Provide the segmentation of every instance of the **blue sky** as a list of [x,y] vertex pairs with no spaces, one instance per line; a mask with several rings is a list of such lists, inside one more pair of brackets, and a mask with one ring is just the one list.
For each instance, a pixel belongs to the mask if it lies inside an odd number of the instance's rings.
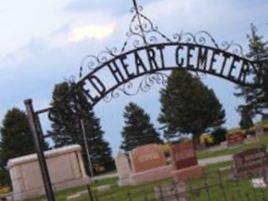
[[[0,47],[0,84],[1,88],[0,105],[0,121],[8,109],[15,106],[24,109],[23,100],[27,98],[33,98],[36,110],[49,105],[54,85],[73,75],[77,76],[81,60],[87,54],[97,54],[106,47],[120,47],[124,40],[131,15],[129,11],[132,4],[132,0],[48,0],[44,1],[38,0],[12,0],[6,1],[0,0],[0,24],[1,28]],[[219,43],[226,41],[235,41],[247,48],[247,42],[246,35],[249,31],[250,22],[256,24],[260,33],[267,38],[268,20],[267,12],[268,8],[268,1],[264,0],[141,0],[137,1],[144,6],[144,13],[156,23],[161,31],[170,36],[174,33],[182,31],[195,33],[200,30],[208,30]],[[134,97],[128,97],[123,95],[110,103],[99,103],[95,109],[96,113],[101,119],[102,126],[106,133],[105,137],[110,143],[116,155],[121,139],[120,131],[123,125],[122,117],[124,106],[130,101],[138,102],[151,116],[153,122],[159,127],[156,119],[159,113],[159,87],[155,86],[148,94],[141,93]],[[234,85],[226,81],[209,76],[203,80],[209,87],[213,89],[226,109],[227,117],[226,127],[232,127],[237,125],[239,117],[235,109],[241,100],[237,100],[233,95]],[[49,124],[44,120],[45,125]]]

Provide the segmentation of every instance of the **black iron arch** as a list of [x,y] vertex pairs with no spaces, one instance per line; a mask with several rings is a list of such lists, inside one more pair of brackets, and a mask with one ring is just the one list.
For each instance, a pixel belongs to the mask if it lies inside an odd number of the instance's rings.
[[[161,72],[171,70],[187,70],[216,76],[232,82],[239,85],[255,87],[261,83],[261,62],[252,61],[246,58],[219,48],[207,46],[202,44],[169,42],[165,43],[153,44],[136,48],[118,55],[112,55],[113,57],[109,60],[105,57],[98,57],[88,56],[84,61],[92,71],[82,78],[77,84],[83,91],[87,97],[91,106],[95,106],[102,99],[107,100],[118,96],[120,91],[127,95],[131,94],[128,90],[133,87],[132,80],[140,77],[144,77],[133,94],[135,94],[140,91],[145,91],[154,84],[165,84],[167,75]],[[94,67],[95,63],[103,59],[99,66]]]

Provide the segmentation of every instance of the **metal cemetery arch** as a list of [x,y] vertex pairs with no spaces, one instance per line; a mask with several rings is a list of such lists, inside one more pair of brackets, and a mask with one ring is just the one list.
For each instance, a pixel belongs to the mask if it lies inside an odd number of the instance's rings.
[[[133,15],[127,35],[127,39],[120,50],[116,48],[109,49],[107,48],[97,56],[92,55],[85,57],[82,61],[79,74],[80,80],[74,85],[83,91],[87,98],[89,103],[93,107],[101,100],[108,101],[119,96],[120,92],[129,95],[135,94],[141,91],[147,91],[153,84],[165,84],[167,76],[163,71],[172,70],[187,70],[195,72],[213,75],[227,80],[242,86],[259,87],[262,83],[262,72],[264,61],[252,61],[245,57],[243,53],[243,49],[239,44],[225,42],[220,45],[216,43],[212,36],[205,31],[200,31],[195,34],[189,33],[179,33],[175,34],[170,38],[163,34],[158,29],[146,16],[142,14],[142,7],[137,5],[136,0],[133,0]],[[39,119],[39,114],[50,111],[51,107],[38,111],[34,111],[31,100],[26,100],[25,103],[32,133],[34,137],[34,141],[38,157],[47,197],[48,201],[54,201],[55,199],[42,146],[44,138],[49,136],[44,136]],[[128,91],[134,87],[131,81],[139,77],[143,77],[137,89],[132,92]],[[90,72],[85,75],[82,73],[89,67]],[[81,119],[81,125],[83,129],[83,122]],[[90,193],[91,201],[93,199]]]
[[[128,95],[129,82],[139,77],[144,77],[137,90],[136,93],[146,87],[146,82],[165,83],[166,75],[160,72],[171,70],[186,70],[208,74],[223,78],[232,82],[240,85],[256,87],[256,85],[261,84],[260,66],[260,62],[254,62],[240,56],[233,54],[221,49],[207,46],[196,43],[180,43],[171,42],[167,43],[162,43],[139,47],[124,53],[113,57],[109,60],[105,61],[95,68],[87,75],[77,83],[77,86],[83,90],[93,108],[100,100],[115,97],[115,91],[118,90]],[[164,52],[168,48],[174,50],[174,64],[170,66],[166,66]],[[90,56],[86,59],[91,59],[89,62],[92,64],[92,59],[100,61],[97,57]],[[107,78],[115,82],[108,84],[104,82]],[[217,62],[216,55],[221,62],[220,66],[214,65]],[[135,63],[131,65],[128,62],[131,56]],[[145,56],[143,60],[139,52],[143,52]],[[157,51],[160,59],[156,59]],[[105,74],[102,78],[97,74]],[[254,82],[254,79],[258,79],[259,83]],[[236,73],[235,71],[238,66],[239,69]],[[184,52],[183,57],[179,54]],[[196,54],[194,59],[194,51]],[[229,64],[226,63],[229,59]]]

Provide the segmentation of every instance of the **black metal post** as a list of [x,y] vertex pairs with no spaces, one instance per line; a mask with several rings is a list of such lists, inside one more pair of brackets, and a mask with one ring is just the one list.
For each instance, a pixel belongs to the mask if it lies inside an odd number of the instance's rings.
[[49,174],[45,157],[43,151],[43,144],[42,131],[40,123],[38,117],[34,111],[32,101],[33,100],[29,99],[24,101],[25,104],[28,117],[28,120],[33,137],[34,143],[38,158],[40,168],[45,189],[46,195],[48,201],[55,201],[55,198]]
[[93,197],[92,191],[89,183],[87,186],[87,189],[89,196],[90,201],[95,201],[94,197],[96,197],[96,195]]

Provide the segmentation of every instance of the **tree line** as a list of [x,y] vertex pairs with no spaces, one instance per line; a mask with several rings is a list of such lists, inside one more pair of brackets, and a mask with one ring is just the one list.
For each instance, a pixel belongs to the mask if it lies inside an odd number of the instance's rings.
[[[122,141],[120,149],[127,152],[138,146],[151,143],[162,143],[174,139],[179,139],[183,134],[192,135],[194,140],[197,141],[202,133],[209,131],[213,133],[222,133],[224,129],[221,127],[225,122],[225,110],[212,89],[205,86],[198,75],[181,70],[171,72],[166,85],[160,92],[161,111],[158,117],[158,122],[162,125],[160,129],[155,128],[148,114],[139,106],[135,103],[129,103],[126,107],[123,115],[125,122],[121,133],[122,137]],[[52,108],[49,117],[52,123],[51,128],[48,132],[52,137],[54,143],[49,145],[47,143],[47,148],[56,148],[73,144],[80,144],[83,148],[83,156],[86,162],[87,168],[89,162],[86,156],[85,143],[89,144],[88,145],[94,172],[108,171],[114,168],[114,162],[112,156],[112,152],[109,144],[104,138],[104,132],[101,126],[100,120],[95,114],[93,110],[87,102],[83,93],[79,90],[73,91],[73,83],[63,82],[55,86],[53,91],[51,103]],[[28,154],[35,152],[34,151],[30,130],[25,112],[14,107],[7,112],[2,123],[1,129],[0,148],[0,185],[10,182],[5,167],[8,159]],[[237,87],[236,96],[244,98],[245,103],[238,107],[241,117],[240,123],[241,127],[247,128],[253,125],[252,119],[257,115],[261,115],[264,120],[268,115],[268,67],[266,64],[263,76],[264,83],[260,88]],[[260,60],[268,58],[268,46],[266,41],[262,37],[258,35],[256,27],[252,25],[250,34],[248,35],[249,47],[248,59]],[[83,121],[86,133],[86,142],[82,134],[81,118]],[[164,134],[161,138],[160,130]]]

